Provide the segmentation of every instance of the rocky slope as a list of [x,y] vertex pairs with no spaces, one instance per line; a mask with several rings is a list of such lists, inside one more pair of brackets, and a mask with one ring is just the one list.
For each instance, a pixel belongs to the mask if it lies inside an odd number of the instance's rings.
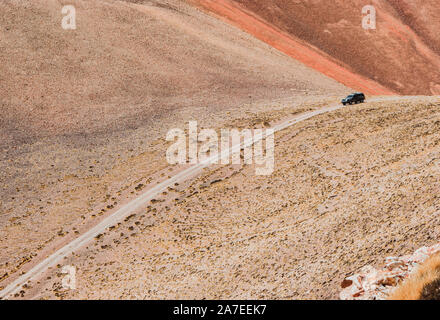
[[30,142],[42,137],[58,135],[67,136],[135,128],[170,116],[186,107],[205,108],[209,112],[231,103],[238,104],[264,98],[279,98],[306,92],[337,92],[344,87],[312,70],[307,68],[238,30],[216,20],[177,0],[143,1],[73,1],[77,15],[77,30],[65,30],[61,28],[63,1],[31,1],[8,0],[0,2],[0,99],[0,144]]
[[[92,244],[67,259],[63,263],[77,267],[78,290],[65,291],[60,285],[60,268],[50,271],[51,280],[35,283],[24,293],[24,297],[57,298],[220,299],[338,299],[342,280],[360,271],[366,265],[381,265],[385,257],[411,254],[420,247],[437,244],[440,234],[440,207],[438,201],[440,186],[438,179],[440,155],[438,151],[440,118],[438,99],[420,97],[401,101],[371,102],[319,116],[297,124],[277,134],[275,172],[269,176],[256,176],[253,166],[211,167],[197,179],[170,189],[126,221],[110,229]],[[265,113],[267,122],[276,117],[277,113]],[[242,120],[243,127],[250,127],[253,122]],[[286,113],[293,109],[286,107]]]
[[[354,83],[350,76],[342,76],[336,71],[342,67],[359,76],[370,79],[395,92],[403,94],[440,94],[440,39],[438,33],[440,26],[440,2],[433,0],[421,1],[392,0],[394,1],[376,0],[370,2],[377,10],[377,30],[363,30],[362,25],[362,9],[366,2],[361,0],[347,1],[339,0],[330,2],[323,0],[222,0],[217,1],[191,0],[208,10],[217,14],[238,25],[251,34],[271,44],[282,42],[281,50],[310,65],[343,83]],[[317,65],[308,60],[311,51],[337,64],[324,63]],[[291,41],[300,43],[303,47],[285,48],[285,43]],[[257,19],[264,22],[266,27],[253,23],[246,24],[246,15],[248,20]],[[267,25],[282,33],[268,32]],[[357,88],[365,90],[358,81]],[[290,37],[287,41],[285,36]],[[357,87],[353,84],[348,86]]]
[[195,120],[206,127],[212,127],[254,114],[258,111],[276,109],[280,103],[297,104],[310,98],[348,93],[349,89],[294,60],[238,29],[216,19],[178,0],[138,1],[93,0],[68,2],[76,7],[77,30],[64,30],[61,26],[63,1],[51,0],[7,0],[0,3],[0,286],[54,248],[86,229],[130,196],[139,181],[146,181],[166,167],[164,138],[169,129],[184,126],[186,121]]

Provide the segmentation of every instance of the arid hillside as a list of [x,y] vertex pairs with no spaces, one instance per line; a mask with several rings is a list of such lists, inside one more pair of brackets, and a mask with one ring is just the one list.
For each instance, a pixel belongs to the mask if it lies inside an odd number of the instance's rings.
[[[0,288],[34,262],[95,224],[132,196],[139,184],[169,176],[165,154],[167,146],[165,139],[167,131],[177,127],[181,128],[190,120],[197,120],[200,126],[213,128],[232,123],[235,119],[252,118],[255,112],[271,111],[287,105],[296,106],[299,112],[304,101],[339,97],[348,93],[350,89],[285,55],[246,33],[178,0],[135,1],[96,0],[78,1],[36,0],[30,1],[8,0],[0,3]],[[65,30],[61,27],[62,9],[66,3],[76,7],[76,30]]]
[[207,15],[177,0],[144,1],[80,0],[67,2],[76,7],[77,30],[64,30],[61,26],[63,15],[61,10],[66,1],[50,0],[21,1],[9,0],[0,2],[0,145],[12,142],[29,142],[36,137],[94,133],[108,130],[113,131],[140,126],[164,118],[186,107],[203,108],[209,111],[262,98],[268,99],[308,92],[340,93],[343,86],[296,62],[250,36]]
[[[311,66],[345,84],[353,83],[353,79],[338,73],[337,66],[343,67],[355,74],[372,80],[395,92],[402,94],[440,94],[440,37],[438,31],[440,27],[440,2],[433,0],[424,1],[391,0],[393,1],[374,0],[370,3],[360,0],[347,1],[339,0],[330,2],[323,0],[223,0],[217,1],[205,0],[190,0],[225,18],[250,33]],[[377,25],[375,30],[363,30],[362,25],[362,8],[367,4],[373,4],[377,13]],[[316,59],[308,61],[310,54],[306,54],[307,49],[336,63],[336,65],[325,63],[314,65]],[[285,35],[305,48],[294,50],[285,46],[286,40]],[[267,25],[282,33],[268,32]],[[254,19],[260,20],[261,24],[251,23]],[[355,86],[366,91],[359,83]]]
[[[437,244],[440,233],[439,196],[440,144],[440,102],[438,98],[413,97],[407,99],[373,102],[341,109],[306,120],[276,134],[276,164],[274,173],[269,176],[256,176],[254,166],[215,166],[208,169],[198,178],[170,189],[125,221],[112,227],[87,247],[78,251],[63,262],[77,267],[78,290],[64,290],[61,286],[62,270],[55,268],[43,276],[51,279],[33,284],[22,296],[30,298],[117,299],[334,299],[338,298],[342,279],[357,272],[367,265],[380,265],[385,257],[411,254],[420,247]],[[252,121],[242,120],[242,126],[252,127]],[[268,121],[277,114],[268,113]]]
[[[412,2],[373,0],[379,13],[377,31],[361,30],[361,0],[341,1],[124,0],[4,0],[0,2],[0,291],[18,288],[13,298],[133,298],[152,299],[239,298],[298,299],[337,298],[341,280],[368,264],[378,263],[384,256],[406,254],[423,245],[431,245],[439,239],[440,101],[430,94],[440,93],[437,22],[435,1]],[[253,165],[215,165],[194,170],[191,164],[170,165],[165,154],[171,143],[165,136],[173,128],[187,130],[188,121],[197,120],[200,129],[265,128],[287,121],[291,126],[275,133],[275,168],[270,176],[256,176]],[[60,272],[65,264],[76,267],[78,286],[73,292],[62,289]],[[76,6],[76,30],[64,30],[61,26],[63,5]],[[357,89],[367,93],[367,103],[343,107],[339,98]],[[14,283],[27,274],[36,276],[21,288]],[[398,93],[424,93],[430,96],[394,96]],[[187,168],[193,176],[175,180]],[[70,252],[63,249],[79,240]],[[332,112],[318,113],[328,106]],[[310,111],[316,116],[303,118]],[[144,195],[155,190],[150,199]]]

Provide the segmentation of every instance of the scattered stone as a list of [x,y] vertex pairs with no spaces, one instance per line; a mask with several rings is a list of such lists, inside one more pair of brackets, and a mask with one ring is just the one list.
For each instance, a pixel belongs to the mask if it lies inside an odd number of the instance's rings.
[[401,257],[389,257],[385,259],[385,266],[381,269],[376,269],[371,266],[366,266],[357,274],[351,276],[344,279],[341,285],[340,300],[385,300],[392,290],[412,273],[417,266],[421,264],[433,255],[440,253],[440,243],[430,247],[423,247],[414,252],[414,254]]

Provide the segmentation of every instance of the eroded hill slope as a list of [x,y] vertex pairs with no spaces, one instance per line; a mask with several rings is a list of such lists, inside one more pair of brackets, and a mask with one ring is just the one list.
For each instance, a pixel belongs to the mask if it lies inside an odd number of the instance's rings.
[[[349,84],[353,83],[352,75],[348,76],[337,72],[339,68],[343,67],[359,77],[368,78],[395,92],[403,94],[440,94],[440,41],[438,33],[440,25],[440,3],[434,0],[422,1],[413,1],[395,0],[389,1],[375,0],[370,3],[375,6],[377,14],[377,30],[363,30],[362,25],[362,8],[366,5],[365,1],[359,0],[348,1],[302,0],[221,0],[217,1],[205,0],[190,0],[238,25],[248,32],[278,48],[282,45],[281,50],[343,83]],[[313,61],[309,61],[310,54],[306,50],[310,50],[323,58],[332,60],[336,65],[325,63],[315,66]],[[286,35],[306,48],[285,49]],[[247,24],[244,16],[248,16],[248,20],[258,19],[264,22],[266,28],[253,23]],[[268,33],[267,26],[281,31],[284,35],[273,32]],[[358,80],[356,87],[365,91]]]
[[[0,287],[42,257],[86,230],[139,190],[138,186],[172,173],[166,170],[166,132],[172,128],[181,128],[190,120],[197,120],[201,126],[216,128],[239,118],[249,118],[257,111],[301,104],[302,99],[345,94],[349,89],[294,60],[253,37],[178,0],[136,1],[94,0],[81,1],[35,0],[31,1],[7,0],[0,3]],[[61,26],[63,4],[76,6],[77,30],[64,30]]]
[[218,110],[226,105],[248,102],[251,94],[253,99],[278,97],[306,92],[340,92],[343,87],[279,53],[235,28],[229,26],[177,0],[138,1],[90,0],[69,2],[77,8],[77,30],[65,30],[61,28],[63,1],[30,1],[8,0],[0,2],[0,96],[1,100],[0,119],[1,145],[10,142],[29,142],[34,137],[91,133],[106,130],[116,131],[129,127],[136,127],[171,114],[187,106]]

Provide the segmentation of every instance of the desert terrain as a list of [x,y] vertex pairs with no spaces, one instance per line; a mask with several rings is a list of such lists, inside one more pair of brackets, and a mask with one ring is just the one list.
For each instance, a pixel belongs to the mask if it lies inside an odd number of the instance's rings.
[[198,178],[170,189],[124,221],[110,228],[92,243],[65,260],[63,264],[76,266],[78,287],[74,292],[61,288],[61,266],[53,268],[40,282],[31,283],[23,293],[24,298],[117,299],[337,299],[340,282],[346,276],[368,264],[382,263],[382,257],[409,253],[422,246],[437,243],[440,231],[438,194],[440,187],[437,177],[440,170],[439,142],[440,98],[418,97],[385,102],[371,102],[361,106],[349,107],[304,121],[276,134],[276,171],[270,176],[256,176],[252,166],[221,166],[209,168]]
[[[438,32],[440,25],[440,3],[435,0],[418,0],[414,1],[398,0],[387,1],[383,0],[375,0],[367,3],[361,0],[348,1],[340,0],[330,2],[323,0],[220,0],[216,1],[190,0],[198,5],[229,21],[298,60],[353,88],[353,83],[367,85],[372,80],[394,92],[401,94],[440,94],[440,38]],[[365,5],[374,5],[376,12],[377,21],[375,30],[365,30],[360,27],[363,17],[362,10]],[[298,45],[305,46],[314,53],[326,57],[327,61],[316,59],[310,60],[310,54],[304,54],[304,49],[298,50]],[[286,45],[289,41],[278,42],[269,28],[282,33],[296,44]],[[352,72],[351,77],[343,76],[335,71],[334,63]],[[254,20],[260,21],[259,25],[254,24]],[[361,84],[356,78],[362,77]]]
[[[188,121],[197,120],[200,128],[266,128],[311,111],[338,104],[341,98],[354,91],[365,91],[368,102],[310,118],[275,134],[275,172],[268,176],[256,176],[252,165],[211,166],[196,176],[163,191],[159,197],[106,230],[25,285],[13,298],[24,299],[197,299],[205,298],[336,299],[341,280],[368,264],[380,263],[385,256],[406,254],[421,246],[438,242],[438,195],[440,101],[438,95],[438,35],[430,28],[421,28],[425,12],[438,8],[432,0],[420,5],[422,17],[409,15],[415,7],[375,1],[382,12],[378,22],[382,27],[405,20],[405,26],[392,25],[409,37],[405,43],[389,30],[355,35],[373,49],[366,55],[354,49],[343,54],[334,45],[348,40],[325,20],[309,21],[299,9],[296,17],[316,38],[304,34],[298,26],[287,23],[286,13],[293,14],[285,1],[271,1],[268,10],[263,1],[95,0],[37,0],[33,1],[9,0],[0,2],[0,280],[0,291],[12,282],[135,199],[185,168],[167,163],[165,153],[170,144],[164,139],[171,128],[186,128]],[[77,12],[77,30],[61,29],[61,7],[73,3]],[[65,290],[61,284],[63,265],[76,266],[78,283],[76,290]],[[315,10],[319,2],[297,1],[297,7]],[[321,39],[324,26],[336,37],[329,41]],[[337,1],[343,15],[351,15],[350,10]]]
[[257,112],[283,107],[283,103],[294,103],[300,111],[302,103],[332,99],[349,92],[348,88],[295,61],[245,33],[179,1],[160,1],[143,4],[122,1],[74,1],[78,15],[77,30],[67,31],[61,28],[61,9],[65,1],[3,1],[0,5],[1,47],[1,87],[0,222],[0,280],[8,281],[19,274],[33,262],[93,225],[132,195],[140,181],[159,178],[167,166],[165,155],[167,131],[174,127],[183,128],[188,120],[197,120],[201,126],[213,128],[236,119],[252,117]]

